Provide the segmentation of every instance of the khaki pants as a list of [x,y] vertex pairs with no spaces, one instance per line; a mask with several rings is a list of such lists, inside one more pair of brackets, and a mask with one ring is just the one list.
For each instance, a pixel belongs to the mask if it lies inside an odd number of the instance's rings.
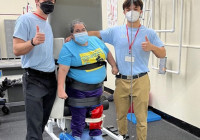
[[136,118],[137,122],[136,129],[137,136],[137,140],[146,140],[147,134],[147,116],[148,106],[150,87],[150,83],[148,74],[145,75],[137,79],[133,79],[132,86],[132,91],[131,88],[131,80],[122,79],[118,78],[116,80],[116,88],[114,94],[114,102],[116,107],[117,117],[117,121],[119,133],[122,135],[127,134],[128,130],[127,129],[127,115],[129,108],[131,104],[131,90],[132,92],[134,107],[134,111]]

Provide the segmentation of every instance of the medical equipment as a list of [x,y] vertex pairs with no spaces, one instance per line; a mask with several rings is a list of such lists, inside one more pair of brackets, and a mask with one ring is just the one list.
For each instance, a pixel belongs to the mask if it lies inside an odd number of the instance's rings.
[[[53,131],[53,127],[56,126],[60,128],[61,128],[62,131],[66,133],[66,135],[62,134],[63,137],[70,137],[69,134],[71,131],[70,126],[71,120],[71,116],[68,116],[70,112],[68,107],[64,105],[65,103],[65,101],[64,100],[59,98],[60,97],[56,97],[56,99],[51,113],[50,118],[45,128],[45,131],[51,136],[53,140],[59,140],[59,138],[55,135]],[[108,130],[107,128],[103,127],[103,123],[102,122],[101,128],[102,132],[108,135],[112,138],[116,140],[123,140],[123,138],[121,135],[117,135]],[[94,123],[102,121],[105,117],[105,115],[103,113],[102,116],[99,118],[93,118],[95,119],[90,118],[86,118],[86,123]],[[104,96],[102,96],[101,101],[102,105],[104,106],[104,110],[109,108],[109,103]],[[73,140],[72,138],[71,140]]]
[[10,112],[10,110],[6,103],[6,99],[2,97],[6,96],[5,95],[4,91],[5,91],[9,88],[14,86],[15,85],[20,83],[21,81],[21,79],[17,79],[11,80],[7,79],[7,77],[6,77],[0,86],[0,97],[3,99],[0,99],[0,105],[4,106],[2,108],[2,112],[5,114],[9,114]]

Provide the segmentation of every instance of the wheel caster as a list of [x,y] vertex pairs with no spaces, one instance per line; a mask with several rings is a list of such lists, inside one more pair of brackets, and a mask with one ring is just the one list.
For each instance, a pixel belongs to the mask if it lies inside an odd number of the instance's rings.
[[10,113],[10,110],[8,106],[3,106],[2,108],[2,112],[6,115]]

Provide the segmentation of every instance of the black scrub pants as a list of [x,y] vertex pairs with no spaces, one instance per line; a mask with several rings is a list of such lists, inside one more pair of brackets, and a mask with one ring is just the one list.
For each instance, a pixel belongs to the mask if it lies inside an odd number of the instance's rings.
[[56,72],[48,73],[42,72],[30,69],[26,70],[26,71],[23,75],[23,89],[25,101],[26,119],[27,127],[27,131],[26,140],[43,140],[42,135],[46,124],[47,124],[52,108],[54,101],[56,96],[57,84],[55,73]]

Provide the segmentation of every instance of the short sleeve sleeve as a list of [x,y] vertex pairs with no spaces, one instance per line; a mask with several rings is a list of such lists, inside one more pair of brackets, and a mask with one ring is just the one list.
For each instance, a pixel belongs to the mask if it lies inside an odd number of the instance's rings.
[[71,60],[72,56],[71,52],[67,49],[67,45],[65,44],[64,44],[60,52],[58,60],[58,63],[63,65],[70,66],[71,64]]
[[26,18],[23,16],[22,16],[18,18],[15,24],[15,27],[13,37],[15,37],[21,39],[25,41],[28,41],[28,37],[29,29],[28,27],[29,25]]
[[100,33],[100,35],[103,41],[112,45],[114,44],[113,41],[113,28],[109,28],[105,30],[101,30]]
[[155,31],[152,31],[152,39],[151,43],[156,46],[159,47],[160,47],[164,46],[163,42],[162,42]]

